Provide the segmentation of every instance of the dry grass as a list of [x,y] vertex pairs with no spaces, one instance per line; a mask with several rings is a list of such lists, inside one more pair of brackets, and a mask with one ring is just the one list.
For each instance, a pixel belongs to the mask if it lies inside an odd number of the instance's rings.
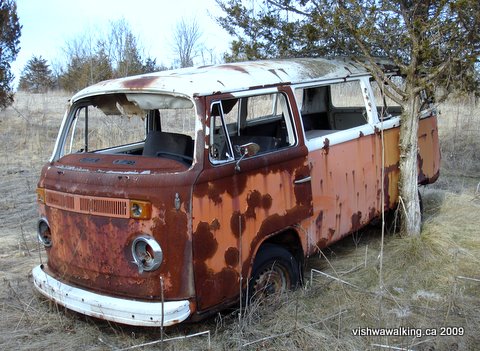
[[[320,256],[311,259],[305,274],[307,282],[303,289],[277,297],[271,302],[250,307],[239,317],[239,310],[226,311],[201,323],[187,324],[165,329],[164,339],[210,330],[210,349],[279,350],[382,350],[381,344],[415,350],[475,350],[480,342],[480,282],[464,278],[479,279],[480,239],[477,232],[480,225],[480,197],[474,193],[480,178],[478,155],[480,135],[475,124],[480,115],[477,105],[462,102],[443,106],[440,127],[444,160],[441,179],[435,187],[423,190],[425,217],[422,236],[417,238],[400,238],[394,235],[386,235],[383,262],[383,286],[379,287],[379,271],[380,233],[378,228],[367,228],[326,249]],[[57,307],[34,293],[30,275],[31,268],[46,258],[35,239],[36,208],[34,191],[41,165],[49,158],[67,98],[65,94],[18,95],[15,106],[0,113],[0,128],[3,148],[2,152],[0,215],[2,220],[0,254],[1,279],[0,294],[1,304],[0,349],[27,350],[62,349],[117,350],[160,340],[162,331],[114,325],[82,316]],[[351,331],[363,327],[400,327],[440,329],[445,326],[463,327],[466,335],[428,337],[402,336],[394,337],[354,336]],[[207,350],[209,337],[205,335],[137,348],[144,350]],[[310,280],[310,267],[319,270],[348,284],[317,274]]]

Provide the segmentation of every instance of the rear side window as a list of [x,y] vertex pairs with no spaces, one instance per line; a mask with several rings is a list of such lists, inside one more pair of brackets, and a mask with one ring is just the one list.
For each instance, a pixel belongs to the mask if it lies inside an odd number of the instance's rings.
[[368,123],[367,107],[359,79],[340,83],[334,83],[322,86],[310,87],[296,90],[295,95],[300,107],[303,125],[306,137],[310,139],[323,136],[338,131],[361,126]]
[[285,95],[281,93],[270,93],[245,97],[221,100],[213,103],[211,107],[210,128],[210,158],[213,163],[222,162],[240,158],[242,146],[251,143],[258,145],[258,154],[264,154],[295,145],[296,141],[292,122],[290,109]]

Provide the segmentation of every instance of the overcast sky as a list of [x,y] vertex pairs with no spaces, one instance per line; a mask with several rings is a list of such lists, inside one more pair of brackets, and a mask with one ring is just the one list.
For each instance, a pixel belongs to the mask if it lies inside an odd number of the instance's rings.
[[203,39],[207,47],[213,49],[220,55],[228,49],[229,38],[226,32],[216,24],[214,17],[222,14],[214,0],[17,0],[17,11],[22,29],[20,40],[20,51],[16,60],[12,65],[12,70],[16,78],[15,88],[22,70],[29,59],[34,55],[47,59],[49,64],[59,63],[64,58],[62,49],[66,43],[88,31],[107,33],[111,22],[125,18],[133,32],[141,42],[145,50],[145,54],[157,59],[157,64],[163,64],[168,66],[174,61],[171,46],[174,27],[181,18],[190,19],[195,18],[203,34]]

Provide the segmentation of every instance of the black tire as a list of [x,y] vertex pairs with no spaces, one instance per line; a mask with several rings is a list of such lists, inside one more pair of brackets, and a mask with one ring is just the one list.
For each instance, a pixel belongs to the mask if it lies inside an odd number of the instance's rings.
[[288,250],[280,246],[272,244],[264,244],[258,252],[254,262],[251,278],[249,282],[249,298],[250,300],[268,296],[286,291],[295,289],[300,283],[300,272],[297,260]]

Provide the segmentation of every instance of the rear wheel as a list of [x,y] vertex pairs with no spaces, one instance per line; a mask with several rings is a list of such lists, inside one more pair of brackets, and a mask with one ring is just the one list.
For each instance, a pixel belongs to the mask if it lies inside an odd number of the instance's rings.
[[277,245],[269,244],[265,244],[261,248],[255,259],[252,275],[249,286],[249,295],[251,299],[255,299],[279,293],[296,288],[300,282],[300,272],[298,263],[294,256],[285,248]]

